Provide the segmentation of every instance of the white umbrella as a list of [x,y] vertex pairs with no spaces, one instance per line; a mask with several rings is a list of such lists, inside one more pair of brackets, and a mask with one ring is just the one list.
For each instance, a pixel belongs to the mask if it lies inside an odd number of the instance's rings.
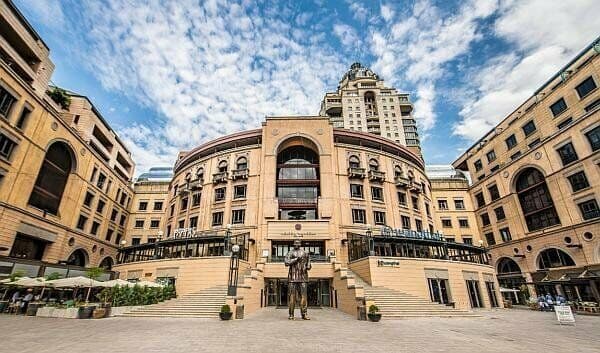
[[136,283],[136,284],[143,287],[145,286],[150,287],[162,287],[162,285],[157,283],[143,280]]
[[129,282],[121,279],[113,279],[115,280],[104,281],[106,282],[101,282],[103,287],[109,287],[122,286],[120,287],[127,286],[134,286],[134,283]]
[[27,277],[23,277],[15,281],[7,283],[9,284],[24,287],[44,287],[48,284],[44,277],[32,278]]
[[89,297],[92,287],[102,287],[103,282],[97,281],[87,277],[79,276],[77,277],[64,278],[45,282],[56,288],[88,288],[88,290],[86,298],[86,302],[88,302]]

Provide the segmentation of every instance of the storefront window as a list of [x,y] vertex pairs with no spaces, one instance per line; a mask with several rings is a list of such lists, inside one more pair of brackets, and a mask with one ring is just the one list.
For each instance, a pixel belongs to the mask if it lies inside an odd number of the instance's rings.
[[47,243],[45,241],[19,233],[17,234],[10,253],[10,257],[35,260],[42,260]]

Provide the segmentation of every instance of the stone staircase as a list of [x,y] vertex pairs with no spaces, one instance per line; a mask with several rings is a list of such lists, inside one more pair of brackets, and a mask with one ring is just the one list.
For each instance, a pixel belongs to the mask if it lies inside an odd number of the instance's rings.
[[218,286],[205,289],[196,293],[185,294],[170,300],[130,311],[120,315],[126,317],[177,317],[200,318],[218,318],[221,306],[226,303],[227,286]]
[[378,286],[374,287],[365,282],[357,274],[353,274],[356,284],[362,286],[364,290],[364,296],[366,301],[372,300],[379,307],[383,319],[398,319],[411,318],[434,317],[480,317],[475,313],[465,310],[456,309],[445,305],[431,302],[427,299],[392,289]]

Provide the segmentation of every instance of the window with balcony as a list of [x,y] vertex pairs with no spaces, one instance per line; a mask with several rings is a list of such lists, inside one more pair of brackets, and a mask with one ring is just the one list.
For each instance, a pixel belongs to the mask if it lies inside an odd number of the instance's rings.
[[570,142],[557,149],[557,151],[561,159],[563,166],[567,165],[577,160],[578,160],[578,156],[574,148],[573,144]]
[[565,98],[561,98],[558,100],[550,106],[550,110],[551,110],[554,117],[558,116],[559,115],[563,112],[567,110],[567,105],[564,99]]
[[600,125],[592,130],[586,133],[586,136],[593,152],[600,149]]
[[218,165],[218,172],[221,173],[226,173],[228,170],[228,165],[227,161],[222,160]]
[[589,187],[589,183],[586,176],[584,171],[581,171],[576,173],[569,176],[568,179],[570,183],[573,192],[575,192],[586,188]]
[[352,219],[353,223],[367,224],[366,223],[366,211],[362,209],[352,209]]
[[371,159],[369,162],[369,171],[375,171],[375,172],[379,171],[379,162],[375,159]]
[[593,78],[590,76],[581,83],[575,88],[580,98],[581,99],[587,96],[590,92],[594,90],[597,86]]
[[244,170],[248,169],[248,165],[247,158],[245,157],[241,157],[237,159],[236,165],[236,169],[239,170]]
[[359,184],[350,184],[350,196],[353,198],[358,198],[363,199],[364,197],[363,189],[363,185]]

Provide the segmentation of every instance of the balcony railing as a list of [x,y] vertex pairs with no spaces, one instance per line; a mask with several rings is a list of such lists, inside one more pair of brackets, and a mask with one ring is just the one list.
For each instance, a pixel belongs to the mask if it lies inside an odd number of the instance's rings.
[[351,167],[350,168],[349,166],[348,171],[349,178],[358,178],[362,179],[365,178],[366,174],[365,168]]
[[385,172],[370,170],[369,173],[369,180],[373,181],[377,181],[381,182],[385,181]]
[[219,183],[223,183],[227,181],[227,172],[219,172],[213,174],[213,183],[217,184]]
[[203,179],[197,179],[196,180],[190,181],[189,184],[188,188],[191,190],[197,190],[202,188]]
[[[329,257],[325,255],[312,255],[311,253],[310,258],[311,262],[315,262],[324,263],[329,262]],[[285,256],[272,256],[269,258],[269,262],[274,263],[283,263],[285,259]]]
[[232,178],[233,180],[238,179],[247,179],[249,175],[249,169],[247,168],[243,168],[245,169],[237,169],[232,171]]
[[410,184],[410,180],[407,178],[401,176],[397,176],[394,178],[395,184],[398,187],[402,187],[404,188],[409,186]]

